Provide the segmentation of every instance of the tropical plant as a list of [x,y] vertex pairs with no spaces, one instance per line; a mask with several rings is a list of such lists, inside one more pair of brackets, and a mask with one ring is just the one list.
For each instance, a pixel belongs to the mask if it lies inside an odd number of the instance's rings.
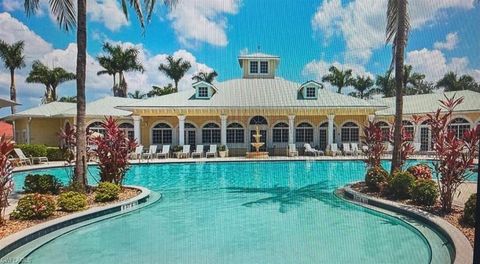
[[62,102],[76,103],[77,101],[77,100],[76,96],[63,96],[57,101]]
[[421,80],[417,82],[415,86],[409,87],[406,88],[404,92],[405,92],[405,95],[409,95],[428,94],[433,93],[437,88],[434,83],[428,81],[422,80]]
[[408,168],[407,171],[411,173],[417,180],[421,179],[426,180],[431,180],[432,178],[432,172],[429,166],[425,164],[418,164]]
[[381,167],[380,166],[376,166],[376,167],[369,168],[366,174],[365,179],[365,183],[370,191],[381,191],[386,184],[387,184],[389,176],[388,172]]
[[404,70],[403,68],[404,74],[403,78],[404,92],[408,89],[415,89],[419,84],[419,83],[425,79],[425,75],[413,71],[413,67],[410,65],[404,65]]
[[[402,124],[400,127],[401,133],[401,140],[400,147],[398,155],[398,162],[399,167],[395,170],[401,170],[402,167],[405,163],[409,156],[413,154],[414,150],[415,150],[412,143],[412,137],[414,136],[407,132]],[[394,131],[390,131],[388,140],[389,140],[390,144],[394,144],[395,143],[394,138]]]
[[338,69],[338,68],[332,65],[329,69],[329,74],[327,74],[322,77],[322,81],[324,82],[328,82],[332,85],[336,87],[337,87],[337,92],[341,94],[342,88],[353,85],[354,81],[353,77],[352,76],[352,71],[351,69],[345,70]]
[[463,97],[456,99],[455,95],[450,98],[445,96],[446,99],[440,101],[441,107],[435,113],[427,114],[427,121],[430,125],[430,129],[432,134],[433,146],[435,153],[435,157],[433,163],[433,170],[439,184],[440,200],[443,212],[447,213],[451,213],[453,199],[458,187],[467,180],[474,167],[474,160],[478,149],[480,126],[467,130],[459,139],[454,131],[448,128],[454,109],[463,102]]
[[[10,99],[16,103],[16,97],[15,74],[15,70],[25,67],[25,57],[23,53],[24,49],[24,41],[19,41],[12,44],[9,44],[2,40],[0,40],[0,57],[3,61],[4,65],[10,72]],[[11,105],[11,112],[13,115],[16,111],[16,107]]]
[[372,88],[374,84],[373,80],[369,77],[362,76],[358,76],[353,80],[352,84],[353,88],[357,91],[350,93],[351,96],[357,97],[362,99],[366,98],[370,98],[373,90],[370,88]]
[[147,97],[147,94],[145,94],[138,90],[135,90],[134,93],[128,93],[129,98],[136,99],[143,99]]
[[376,78],[376,82],[375,80],[376,87],[374,90],[375,93],[383,94],[384,97],[391,97],[395,96],[395,82],[393,78],[391,72],[393,71],[390,69],[383,75],[377,75]]
[[216,71],[211,71],[213,72],[200,72],[192,77],[192,80],[199,81],[203,81],[208,83],[212,83],[214,80],[218,75]]
[[[77,124],[76,145],[75,184],[85,190],[87,185],[87,181],[86,172],[87,168],[86,149],[86,123],[85,119],[86,105],[85,89],[86,73],[86,60],[87,56],[86,52],[87,40],[87,18],[86,20],[87,9],[86,0],[77,0],[75,5],[75,0],[50,0],[49,2],[52,13],[61,27],[67,32],[76,26],[77,52],[76,63],[77,105],[76,126]],[[150,0],[143,1],[143,6],[141,1],[133,1],[121,0],[122,10],[128,20],[128,12],[127,7],[129,6],[134,9],[142,28],[145,28],[145,21],[150,21],[155,6],[158,1]],[[24,5],[27,16],[34,15],[40,7],[39,0],[24,0]],[[171,8],[176,2],[176,0],[164,0],[160,2]],[[147,15],[145,19],[143,11],[146,9]]]
[[57,205],[62,211],[71,212],[78,211],[82,210],[86,208],[88,204],[86,195],[79,192],[69,191],[60,194],[57,200]]
[[175,87],[174,85],[175,92],[178,92],[178,84],[185,74],[191,67],[191,63],[181,58],[176,59],[171,55],[167,57],[167,63],[165,64],[161,63],[158,69],[165,74],[174,81]]
[[452,72],[448,72],[440,80],[436,83],[437,88],[444,88],[445,91],[451,91],[470,90],[480,92],[480,84],[476,83],[473,77],[469,75],[463,75],[459,77],[458,77],[456,73]]
[[21,149],[24,154],[28,157],[45,157],[47,153],[47,146],[42,144],[20,144],[16,145],[16,147]]
[[76,79],[75,78],[75,74],[68,72],[64,69],[60,67],[56,67],[51,69],[42,63],[38,60],[35,60],[32,65],[32,69],[26,79],[26,82],[31,83],[40,83],[45,85],[45,92],[43,100],[43,103],[49,103],[57,100],[57,89],[58,85],[64,82]]
[[363,129],[364,133],[364,140],[366,148],[364,150],[366,159],[363,161],[366,163],[368,168],[380,167],[381,157],[386,150],[384,143],[384,136],[380,126],[372,121],[369,121]]
[[408,19],[407,0],[389,0],[387,8],[386,43],[392,43],[392,61],[390,69],[395,69],[395,86],[396,98],[395,102],[396,106],[395,110],[394,127],[392,163],[391,170],[392,173],[400,169],[401,165],[402,132],[403,104],[403,96],[404,80],[405,76],[404,71],[404,63],[405,49],[407,42],[410,25]]
[[54,176],[49,174],[30,174],[25,177],[23,190],[24,189],[25,193],[30,193],[51,194],[59,194],[62,186],[61,182]]
[[475,193],[471,195],[467,201],[464,206],[464,213],[462,219],[467,225],[474,227],[476,223],[476,210],[477,208],[476,203],[477,199],[476,198],[477,194]]
[[[127,84],[124,75],[125,72],[136,71],[144,72],[144,68],[138,59],[139,50],[137,48],[133,47],[124,48],[119,45],[112,46],[109,42],[104,43],[102,48],[105,54],[97,57],[98,62],[105,70],[98,71],[97,75],[107,74],[113,76],[113,90],[114,96],[119,97],[127,97]],[[117,74],[118,76],[118,83],[117,80]]]
[[421,179],[416,181],[412,189],[411,194],[412,199],[416,204],[420,205],[431,206],[435,204],[439,195],[438,193],[438,189],[434,181],[430,179]]
[[65,128],[61,128],[59,134],[58,132],[58,137],[60,141],[60,146],[63,151],[64,155],[64,159],[67,164],[69,164],[73,162],[75,158],[76,138],[76,132],[75,127],[70,125],[70,123],[66,123]]
[[105,202],[112,201],[118,199],[119,194],[121,190],[121,187],[117,184],[109,182],[100,182],[96,189],[95,190],[95,201],[98,202]]
[[168,85],[163,87],[164,88],[157,86],[152,86],[152,90],[147,93],[148,98],[149,97],[160,96],[170,94],[175,92],[175,90],[172,84],[170,82]]
[[0,136],[0,224],[3,224],[4,220],[5,209],[9,205],[8,200],[9,195],[11,194],[14,188],[14,184],[13,182],[12,175],[13,167],[9,159],[9,154],[13,151],[14,147],[14,143],[4,135],[5,136]]
[[101,124],[105,131],[104,135],[91,138],[93,144],[97,146],[94,152],[97,156],[99,160],[98,165],[100,172],[100,182],[110,182],[121,185],[124,177],[129,168],[129,161],[128,156],[135,148],[137,144],[134,140],[130,140],[125,134],[123,130],[121,130],[113,117],[109,117]]
[[415,177],[411,174],[409,172],[403,171],[396,171],[392,176],[388,184],[388,189],[391,194],[397,199],[407,199],[411,197],[411,193],[414,187],[415,183]]
[[56,208],[54,199],[49,196],[37,193],[32,194],[28,194],[19,199],[17,206],[14,210],[9,216],[13,219],[26,220],[39,219],[43,219],[47,218],[53,214]]

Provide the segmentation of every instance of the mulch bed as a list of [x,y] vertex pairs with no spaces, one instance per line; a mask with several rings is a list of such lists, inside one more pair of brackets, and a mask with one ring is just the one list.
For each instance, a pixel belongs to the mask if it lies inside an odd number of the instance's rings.
[[[45,219],[39,220],[13,220],[7,219],[4,224],[0,226],[0,239],[1,239],[12,234],[41,223],[42,223],[76,212],[67,212],[56,210],[53,215]],[[119,202],[132,198],[138,195],[140,191],[136,189],[123,187],[119,195],[119,199],[110,202],[102,203],[95,202],[94,199],[95,196],[93,192],[88,193],[87,196],[88,205],[85,210],[96,207]],[[56,200],[57,196],[53,195],[51,197]]]
[[429,207],[419,206],[415,204],[410,200],[395,200],[378,192],[372,192],[368,190],[364,182],[360,182],[354,184],[351,186],[354,190],[374,197],[392,201],[405,204],[416,207],[422,210],[429,212],[442,218],[454,226],[462,232],[467,238],[473,247],[474,242],[474,238],[475,228],[468,225],[464,224],[462,220],[463,212],[463,208],[458,206],[453,206],[451,213],[445,214],[441,212],[441,206],[439,201],[433,206]]

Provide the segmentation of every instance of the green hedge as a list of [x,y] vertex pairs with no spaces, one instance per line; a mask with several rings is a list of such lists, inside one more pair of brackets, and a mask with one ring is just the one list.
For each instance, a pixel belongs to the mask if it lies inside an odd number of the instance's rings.
[[476,222],[475,220],[476,214],[476,193],[475,193],[471,195],[465,204],[463,219],[463,220],[466,224],[471,226],[475,226]]
[[82,210],[86,208],[88,203],[87,202],[87,197],[85,194],[77,192],[69,191],[70,192],[65,192],[60,194],[57,200],[57,204],[59,208],[63,211],[72,212]]
[[380,191],[387,182],[389,177],[389,176],[388,172],[381,167],[373,167],[368,170],[366,175],[365,178],[365,182],[369,190],[374,191]]
[[392,195],[397,199],[407,199],[411,197],[411,192],[413,188],[415,185],[415,177],[410,173],[405,171],[403,172],[395,172],[392,178],[389,182],[388,188]]
[[56,194],[60,193],[60,190],[62,186],[61,182],[53,175],[45,174],[30,174],[25,177],[23,190],[27,193],[31,193],[52,194]]
[[47,155],[46,155],[49,161],[61,161],[65,160],[64,157],[64,152],[62,149],[54,147],[48,147],[47,150]]
[[16,146],[21,149],[26,156],[28,157],[32,156],[33,157],[46,157],[47,155],[47,146],[38,144],[20,144]]
[[412,199],[415,203],[421,205],[430,206],[434,205],[439,195],[438,189],[437,186],[433,180],[424,179],[421,179],[417,180],[413,188],[411,193]]
[[112,201],[118,199],[118,196],[121,190],[120,186],[116,184],[108,182],[100,182],[95,191],[95,201],[98,202],[105,202]]

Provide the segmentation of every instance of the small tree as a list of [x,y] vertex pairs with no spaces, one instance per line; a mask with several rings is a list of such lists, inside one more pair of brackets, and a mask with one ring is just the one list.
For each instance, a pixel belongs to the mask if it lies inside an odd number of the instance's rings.
[[453,112],[456,107],[463,102],[463,97],[456,99],[454,94],[450,99],[446,95],[444,100],[440,101],[441,107],[435,113],[427,114],[427,121],[429,121],[432,133],[433,147],[435,153],[434,170],[438,183],[440,195],[440,200],[443,212],[447,213],[451,212],[453,199],[458,187],[467,179],[473,168],[473,164],[479,140],[480,127],[467,130],[461,138],[457,137],[455,132],[450,130],[448,126]]
[[[399,160],[399,164],[400,168],[402,168],[409,156],[414,153],[414,148],[412,144],[413,135],[412,135],[406,131],[403,125],[401,127],[401,137],[402,141],[401,142],[399,156],[400,154]],[[394,144],[394,137],[393,128],[392,130],[389,134],[389,140],[390,144]]]
[[76,132],[75,127],[70,125],[70,123],[67,123],[64,129],[60,129],[58,136],[60,140],[60,147],[63,151],[64,159],[67,164],[69,164],[73,162],[75,157],[76,137]]
[[5,209],[8,205],[8,198],[9,194],[13,191],[14,187],[12,176],[12,172],[13,168],[11,163],[8,158],[9,154],[13,151],[14,144],[11,140],[6,138],[4,134],[4,136],[0,136],[0,211],[1,209],[0,216],[0,224],[3,224],[4,218]]
[[117,184],[122,184],[123,179],[129,167],[128,155],[134,150],[137,145],[135,141],[129,139],[126,135],[123,130],[120,129],[117,123],[112,117],[108,117],[102,124],[103,128],[105,128],[105,134],[96,136],[91,139],[93,144],[94,144],[98,147],[94,151],[98,157],[99,161],[100,177],[100,182],[111,182]]
[[364,127],[365,143],[367,148],[365,150],[366,159],[364,160],[368,168],[380,167],[381,157],[386,150],[386,148],[383,142],[383,136],[382,131],[379,125],[371,121]]

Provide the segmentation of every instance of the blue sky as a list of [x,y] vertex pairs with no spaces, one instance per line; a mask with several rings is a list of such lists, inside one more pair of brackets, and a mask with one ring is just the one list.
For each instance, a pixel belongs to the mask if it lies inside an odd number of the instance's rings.
[[[278,73],[280,77],[299,82],[311,79],[320,80],[331,64],[344,68],[352,68],[355,74],[373,76],[384,73],[391,60],[391,47],[384,44],[384,37],[386,0],[363,0],[351,1],[329,0],[322,1],[302,0],[211,0],[181,1],[173,11],[158,7],[144,36],[133,13],[130,13],[130,21],[126,21],[116,0],[88,0],[88,41],[87,97],[91,100],[110,94],[112,82],[110,76],[95,76],[100,67],[94,58],[101,52],[102,41],[110,41],[126,46],[134,45],[141,50],[140,58],[148,72],[144,74],[134,73],[126,75],[130,90],[148,91],[152,85],[165,85],[171,81],[157,70],[158,66],[170,54],[187,59],[194,65],[180,85],[182,89],[190,89],[191,75],[198,71],[215,69],[219,74],[218,81],[240,77],[237,57],[240,53],[260,51],[281,56],[281,62]],[[426,74],[428,80],[435,81],[448,71],[471,74],[480,82],[480,29],[480,9],[473,0],[411,0],[409,8],[412,27],[405,60],[418,71]],[[27,18],[23,11],[23,0],[0,0],[0,38],[10,42],[25,39],[27,47],[27,67],[17,73],[18,97],[23,109],[38,105],[43,94],[43,86],[26,84],[25,79],[33,60],[38,59],[51,66],[62,66],[74,72],[76,51],[75,34],[61,31],[48,11],[48,1],[41,0],[41,10],[37,15]],[[0,72],[0,96],[8,98],[9,76],[3,67]],[[76,83],[70,82],[62,85],[59,90],[60,95],[74,95]]]

